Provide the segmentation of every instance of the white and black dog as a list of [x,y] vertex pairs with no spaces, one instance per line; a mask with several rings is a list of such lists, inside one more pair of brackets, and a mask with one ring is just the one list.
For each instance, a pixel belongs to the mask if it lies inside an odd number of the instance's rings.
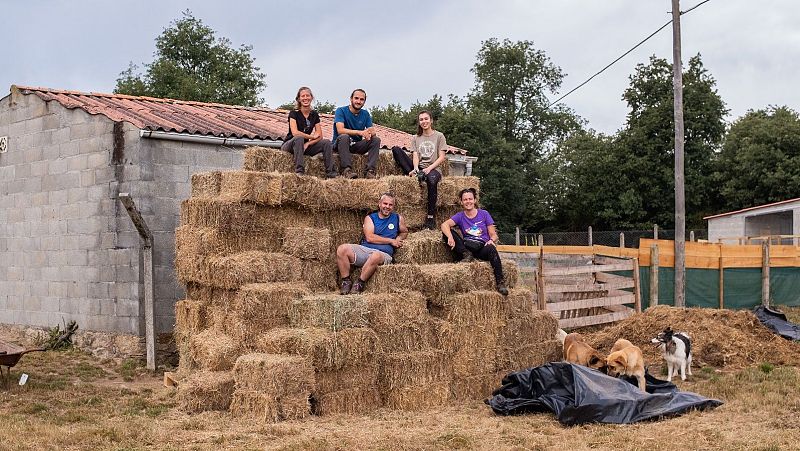
[[677,373],[679,367],[680,371],[681,380],[686,381],[686,374],[692,375],[691,368],[692,357],[691,350],[691,340],[689,334],[685,332],[674,333],[669,326],[664,331],[658,334],[657,337],[652,339],[651,342],[658,345],[667,364],[668,370],[668,374],[667,378],[671,381],[674,375]]

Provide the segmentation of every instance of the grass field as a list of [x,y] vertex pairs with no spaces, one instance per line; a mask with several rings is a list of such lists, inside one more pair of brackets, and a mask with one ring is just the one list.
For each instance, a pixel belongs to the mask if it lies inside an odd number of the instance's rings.
[[[592,425],[564,428],[549,413],[500,418],[479,400],[428,412],[403,412],[383,410],[368,416],[329,416],[276,424],[265,424],[216,412],[188,415],[176,409],[173,389],[162,387],[160,379],[125,361],[122,365],[96,359],[78,351],[27,354],[11,374],[16,379],[10,390],[0,391],[0,450],[77,449],[133,450],[138,449],[266,449],[299,450],[377,449],[387,450],[446,449],[561,449],[679,450],[683,449],[772,450],[800,449],[800,369],[793,367],[775,367],[768,363],[733,372],[721,372],[711,368],[695,368],[693,380],[678,384],[681,388],[726,401],[720,408],[660,421],[628,425]],[[15,383],[22,371],[31,376],[23,388]]]

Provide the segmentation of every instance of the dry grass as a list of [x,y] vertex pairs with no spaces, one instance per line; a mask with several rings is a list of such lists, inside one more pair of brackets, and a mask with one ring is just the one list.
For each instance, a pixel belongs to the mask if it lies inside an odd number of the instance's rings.
[[132,382],[124,382],[117,366],[77,352],[49,353],[27,355],[11,373],[16,379],[23,370],[31,376],[27,385],[0,392],[0,441],[4,450],[38,450],[43,448],[120,450],[126,449],[177,450],[258,449],[303,450],[374,449],[378,450],[509,449],[576,449],[665,450],[684,449],[767,450],[796,449],[800,434],[796,418],[800,411],[800,369],[793,367],[752,366],[728,373],[697,369],[693,380],[677,383],[684,389],[724,400],[726,404],[712,411],[692,413],[668,420],[630,425],[589,425],[565,428],[548,413],[500,418],[478,400],[419,412],[407,412],[384,409],[369,415],[312,417],[266,425],[261,418],[237,417],[221,412],[208,412],[193,415],[182,412],[176,407],[175,390],[162,387],[160,377],[137,375]]

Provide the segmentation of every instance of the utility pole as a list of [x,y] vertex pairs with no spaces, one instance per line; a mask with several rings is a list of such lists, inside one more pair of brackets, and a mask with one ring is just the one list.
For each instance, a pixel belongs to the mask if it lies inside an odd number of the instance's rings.
[[684,135],[681,48],[680,15],[681,15],[679,0],[672,0],[673,48],[673,76],[675,133],[674,137],[675,145],[674,151],[675,209],[674,268],[674,306],[679,307],[685,307],[685,202],[684,179]]

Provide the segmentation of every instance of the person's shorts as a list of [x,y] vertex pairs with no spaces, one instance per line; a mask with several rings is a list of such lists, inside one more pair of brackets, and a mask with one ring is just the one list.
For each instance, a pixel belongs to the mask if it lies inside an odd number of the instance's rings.
[[380,265],[389,264],[392,262],[392,256],[386,253],[376,249],[371,248],[356,244],[350,244],[355,256],[355,260],[353,263],[354,266],[360,267],[364,265],[371,254],[377,252],[384,258]]

